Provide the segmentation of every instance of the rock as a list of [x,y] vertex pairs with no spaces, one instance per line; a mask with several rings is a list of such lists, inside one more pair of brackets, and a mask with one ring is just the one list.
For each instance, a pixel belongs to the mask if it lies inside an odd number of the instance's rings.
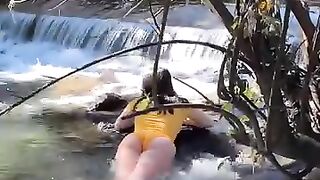
[[118,95],[114,93],[106,93],[106,99],[105,97],[103,101],[102,99],[102,102],[96,104],[93,108],[89,108],[89,111],[119,111],[123,109],[124,109],[128,102],[127,100]]
[[192,128],[184,129],[177,135],[175,142],[177,149],[176,159],[184,164],[188,161],[192,162],[192,159],[198,158],[204,153],[208,153],[212,154],[216,157],[223,157],[230,156],[230,158],[234,160],[237,153],[235,148],[231,142],[229,137],[223,134],[215,134],[209,130],[204,128],[190,127]]

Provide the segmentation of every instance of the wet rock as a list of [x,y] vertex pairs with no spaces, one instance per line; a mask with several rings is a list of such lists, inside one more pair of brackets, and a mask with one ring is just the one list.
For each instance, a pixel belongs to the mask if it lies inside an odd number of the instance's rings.
[[181,162],[183,164],[187,163],[188,165],[193,159],[198,158],[204,153],[208,153],[212,154],[216,157],[223,157],[230,156],[231,159],[235,159],[236,154],[236,149],[230,141],[230,137],[223,134],[213,134],[210,130],[203,128],[191,127],[187,129],[183,129],[176,137],[175,144],[177,148],[176,160]]
[[95,105],[94,106],[94,107],[89,108],[89,111],[119,111],[123,109],[124,109],[128,102],[127,100],[120,96],[114,93],[106,93],[106,95],[104,99],[100,102]]

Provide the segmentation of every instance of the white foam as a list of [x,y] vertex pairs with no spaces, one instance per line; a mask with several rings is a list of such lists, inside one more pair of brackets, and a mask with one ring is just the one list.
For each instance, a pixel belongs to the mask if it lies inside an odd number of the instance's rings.
[[220,180],[234,180],[238,178],[238,174],[235,172],[233,172],[230,163],[227,162],[222,165],[221,164],[224,159],[225,158],[217,158],[209,154],[206,158],[202,158],[193,160],[191,169],[188,171],[177,171],[173,176],[171,179],[191,180],[195,179],[200,180],[207,180],[211,179]]

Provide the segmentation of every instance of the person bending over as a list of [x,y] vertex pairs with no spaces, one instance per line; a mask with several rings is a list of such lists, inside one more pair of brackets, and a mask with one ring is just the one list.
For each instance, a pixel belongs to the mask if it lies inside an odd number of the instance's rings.
[[[143,93],[141,97],[133,100],[126,107],[117,119],[114,125],[115,130],[125,129],[134,125],[134,132],[126,136],[119,145],[117,151],[115,158],[115,166],[116,170],[115,175],[115,180],[152,180],[165,175],[170,172],[176,151],[174,141],[177,135],[180,131],[183,124],[196,126],[202,128],[207,128],[213,126],[213,121],[209,115],[198,109],[193,109],[187,108],[183,109],[179,108],[162,111],[151,112],[147,114],[134,117],[134,118],[122,120],[122,117],[127,115],[135,110],[142,110],[152,106],[153,105],[152,96],[152,75],[147,75],[143,80]],[[164,69],[158,72],[157,85],[158,89],[157,96],[159,104],[178,103],[186,103],[187,100],[178,96],[174,90],[172,85],[170,72],[166,69]]]

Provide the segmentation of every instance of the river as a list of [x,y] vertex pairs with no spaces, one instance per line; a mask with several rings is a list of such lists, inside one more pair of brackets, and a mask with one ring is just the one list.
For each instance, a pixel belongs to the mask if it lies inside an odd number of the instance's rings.
[[[96,126],[81,115],[75,115],[71,112],[82,112],[97,102],[107,92],[112,92],[123,95],[134,95],[140,92],[142,76],[152,71],[155,48],[153,47],[132,52],[123,56],[114,58],[88,69],[58,83],[20,106],[5,116],[0,117],[0,180],[94,180],[111,179],[113,175],[113,158],[119,138],[98,132]],[[116,19],[86,19],[74,17],[40,16],[15,12],[13,14],[3,11],[0,16],[0,108],[4,109],[8,105],[19,100],[19,96],[24,96],[53,78],[59,77],[101,56],[141,44],[156,41],[156,35],[152,27],[148,23],[126,22]],[[202,92],[217,102],[216,85],[218,73],[223,56],[219,51],[198,45],[173,44],[163,47],[160,67],[169,69],[173,75],[196,87]],[[203,7],[194,7],[204,14],[202,22],[199,16],[193,21],[182,14],[190,11],[189,7],[181,8],[171,15],[171,25],[166,28],[165,40],[182,39],[203,41],[225,46],[229,36],[228,31],[219,24],[209,23],[204,17],[212,16]],[[217,167],[221,159],[208,154],[205,158],[192,160],[191,169],[186,172],[181,170],[177,167],[171,179],[236,179],[240,176],[228,165],[223,166],[219,171]],[[285,179],[285,177],[275,170],[257,171],[252,175],[251,164],[243,163],[249,171],[241,175],[241,179]],[[173,81],[177,93],[189,99],[193,102],[202,102],[201,96],[177,81]],[[228,131],[230,127],[224,123],[218,123],[213,132],[218,133]],[[293,29],[293,33],[294,37],[298,37],[298,32]]]

